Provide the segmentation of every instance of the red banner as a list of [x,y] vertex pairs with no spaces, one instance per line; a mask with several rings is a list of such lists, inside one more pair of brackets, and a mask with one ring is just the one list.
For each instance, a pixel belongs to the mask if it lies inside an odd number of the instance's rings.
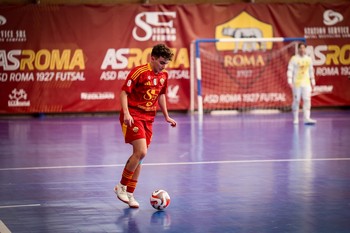
[[202,4],[198,5],[138,5],[134,4],[122,5],[81,5],[77,6],[63,5],[23,5],[0,6],[0,113],[73,112],[93,112],[118,111],[120,107],[119,98],[120,88],[128,73],[133,67],[148,62],[152,46],[157,43],[164,43],[175,50],[175,58],[168,68],[170,77],[167,97],[169,110],[185,110],[189,109],[190,47],[191,41],[197,38],[217,38],[216,27],[234,19],[244,12],[257,21],[271,26],[271,35],[262,35],[262,37],[307,37],[308,50],[314,61],[317,86],[313,100],[313,106],[350,106],[350,86],[349,82],[350,72],[350,4],[243,4],[221,5]]

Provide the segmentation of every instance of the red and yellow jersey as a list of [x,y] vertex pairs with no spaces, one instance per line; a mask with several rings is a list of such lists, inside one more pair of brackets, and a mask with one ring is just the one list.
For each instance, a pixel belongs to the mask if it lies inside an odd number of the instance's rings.
[[129,74],[122,88],[128,95],[128,106],[130,114],[132,115],[134,119],[145,119],[145,117],[149,116],[148,120],[149,119],[153,119],[156,113],[157,109],[157,104],[159,95],[166,94],[168,75],[167,71],[163,71],[156,74],[153,72],[149,63],[134,68]]

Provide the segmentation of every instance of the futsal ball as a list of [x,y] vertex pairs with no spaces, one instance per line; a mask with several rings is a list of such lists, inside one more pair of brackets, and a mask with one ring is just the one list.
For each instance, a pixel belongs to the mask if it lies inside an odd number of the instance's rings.
[[170,203],[170,197],[168,193],[164,190],[157,190],[153,192],[150,199],[150,203],[152,206],[154,208],[158,210],[162,210],[168,207]]

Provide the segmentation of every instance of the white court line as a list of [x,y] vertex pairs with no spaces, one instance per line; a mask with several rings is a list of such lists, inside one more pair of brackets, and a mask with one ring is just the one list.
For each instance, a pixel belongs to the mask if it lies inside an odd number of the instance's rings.
[[[214,164],[221,164],[244,163],[263,163],[286,162],[303,162],[326,161],[350,161],[350,158],[316,158],[312,159],[281,159],[259,160],[238,160],[216,161],[211,161],[189,162],[184,162],[162,163],[144,163],[141,165],[148,166],[160,166],[183,165],[191,165]],[[67,169],[88,168],[92,168],[115,167],[122,167],[126,164],[110,164],[108,165],[91,165],[69,166],[58,166],[36,167],[28,167],[6,168],[0,168],[0,171],[5,171],[26,170],[35,170],[58,169]]]
[[[32,207],[41,206],[41,204],[27,204],[25,205],[12,205],[4,206],[0,206],[0,209],[8,208],[12,208],[27,207]],[[2,233],[2,231],[0,231],[0,233]]]
[[1,220],[0,221],[0,233],[11,233],[11,232]]

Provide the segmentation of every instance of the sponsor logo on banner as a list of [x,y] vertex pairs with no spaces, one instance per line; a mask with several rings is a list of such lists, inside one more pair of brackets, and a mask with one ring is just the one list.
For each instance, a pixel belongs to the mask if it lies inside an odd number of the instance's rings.
[[18,89],[13,89],[11,93],[10,95],[9,93],[8,107],[29,107],[30,105],[30,101],[27,101],[27,93],[22,89],[16,90]]
[[[129,74],[132,68],[148,63],[152,48],[141,49],[139,48],[108,48],[100,68],[102,72],[100,76],[100,80],[108,81],[119,80],[125,80]],[[174,24],[177,14],[176,12],[144,12],[138,13],[135,17],[135,25],[132,31],[133,38],[137,41],[160,41],[164,42],[169,41],[176,41],[177,35],[177,31]],[[190,79],[189,69],[190,61],[189,56],[189,52],[187,48],[173,48],[174,58],[167,66],[169,79]]]
[[344,17],[339,13],[332,10],[325,10],[323,16],[323,21],[325,25],[331,26],[336,24],[342,21],[343,21]]
[[0,26],[5,25],[7,20],[6,19],[4,16],[0,15]]
[[333,85],[318,85],[314,87],[312,91],[312,96],[316,96],[322,94],[332,93],[333,89]]
[[[315,77],[350,77],[350,61],[349,57],[350,49],[350,43],[345,44],[333,43],[331,44],[320,44],[315,46],[309,45],[307,47],[307,51],[313,60],[313,64],[315,67]],[[339,12],[330,9],[324,11],[322,17],[319,17],[320,24],[324,24],[324,26],[310,26],[304,27],[305,38],[310,39],[321,39],[322,41],[327,40],[329,41],[333,39],[350,39],[350,27],[349,23],[344,21],[344,16]]]
[[115,94],[112,92],[82,92],[81,95],[80,94],[82,100],[104,100],[108,99],[112,100],[115,99]]
[[[79,81],[85,81],[84,71],[85,69],[84,53],[82,49],[50,49],[43,48],[36,50],[25,48],[27,49],[22,49],[0,50],[0,82],[56,82]],[[7,19],[4,16],[0,15],[0,42],[25,42],[27,39],[26,34],[26,30],[16,29],[17,30],[7,29],[2,29],[2,25],[8,23]]]
[[6,16],[0,15],[0,42],[24,42],[27,40],[26,35],[26,30],[15,28],[17,29],[3,29],[1,26],[5,25],[7,22]]
[[150,40],[155,41],[176,41],[176,29],[174,26],[174,20],[176,17],[176,12],[143,12],[136,15],[135,20],[135,26],[132,32],[133,38],[138,41],[146,41]]
[[167,96],[170,103],[178,103],[179,101],[178,90],[179,92],[179,85],[169,85],[167,91]]
[[325,10],[323,14],[323,19],[319,19],[321,20],[319,21],[324,20],[322,21],[325,26],[312,26],[304,27],[304,32],[305,38],[310,39],[317,39],[338,38],[350,38],[350,33],[349,26],[338,26],[337,24],[342,23],[344,18],[341,13],[331,10]]

